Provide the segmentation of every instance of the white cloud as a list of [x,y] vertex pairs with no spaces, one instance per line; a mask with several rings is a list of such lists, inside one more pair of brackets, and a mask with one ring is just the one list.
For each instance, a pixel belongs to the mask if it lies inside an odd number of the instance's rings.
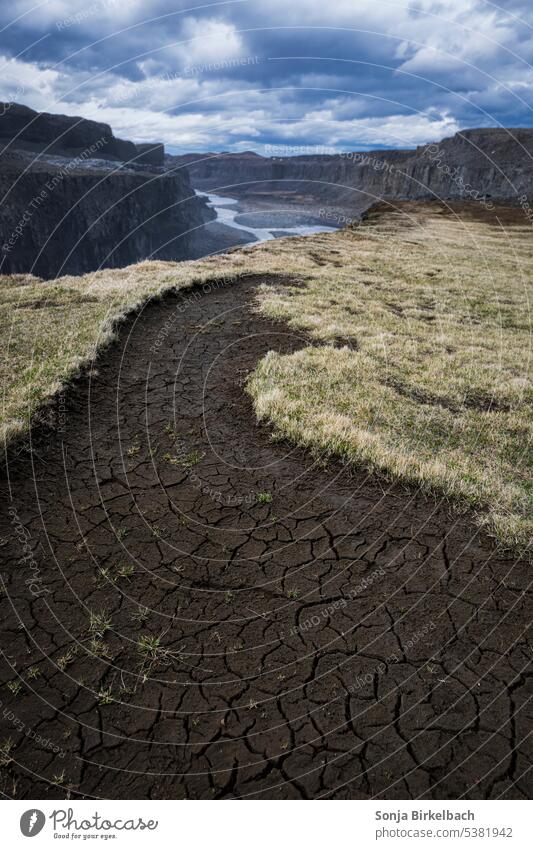
[[234,25],[220,20],[210,19],[197,19],[193,17],[187,17],[180,23],[179,36],[180,43],[164,51],[177,60],[180,66],[185,69],[196,69],[200,75],[204,68],[228,60],[242,56],[246,53],[243,42]]
[[58,71],[43,68],[35,63],[30,63],[11,58],[5,55],[0,55],[0,100],[27,103],[31,100],[32,108],[43,110],[55,99],[61,75]]

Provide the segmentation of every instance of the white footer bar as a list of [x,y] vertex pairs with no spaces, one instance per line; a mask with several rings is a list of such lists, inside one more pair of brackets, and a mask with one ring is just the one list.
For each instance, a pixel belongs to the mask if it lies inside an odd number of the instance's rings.
[[337,845],[343,849],[366,849],[371,846],[398,847],[467,847],[495,846],[528,849],[533,846],[532,803],[521,801],[437,801],[433,802],[327,801],[318,802],[272,801],[215,802],[211,801],[34,801],[5,801],[2,808],[2,844],[7,848],[30,845],[36,848],[76,844],[81,845],[129,847],[171,847],[231,849],[324,849]]

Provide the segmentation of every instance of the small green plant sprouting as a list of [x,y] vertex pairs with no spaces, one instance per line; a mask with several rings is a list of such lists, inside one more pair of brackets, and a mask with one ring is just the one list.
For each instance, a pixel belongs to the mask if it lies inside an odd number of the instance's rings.
[[183,458],[182,463],[183,467],[187,469],[192,467],[198,464],[203,458],[205,456],[205,452],[191,451]]
[[35,665],[30,667],[29,667],[26,674],[28,679],[34,679],[38,677],[41,673],[40,667]]
[[175,431],[173,426],[171,422],[169,422],[165,425],[164,432],[169,436],[175,437]]
[[224,594],[224,599],[226,603],[230,603],[233,598],[234,597],[232,592],[230,590],[226,590]]
[[127,449],[127,454],[129,457],[133,457],[138,455],[140,451],[140,444],[136,441]]
[[116,574],[118,578],[126,578],[128,579],[132,577],[135,571],[134,565],[130,563],[123,563],[116,566]]
[[94,611],[90,612],[90,616],[88,629],[89,633],[92,637],[102,638],[105,633],[111,627],[111,618],[106,611],[102,610],[98,612]]
[[164,460],[172,465],[177,465],[180,461],[174,456],[168,452],[166,452],[163,456]]
[[296,588],[292,588],[287,591],[287,598],[292,599],[297,599],[300,595],[300,590]]
[[9,738],[3,741],[0,745],[0,766],[7,766],[12,760],[11,753],[14,747],[13,740]]
[[96,656],[106,659],[110,657],[110,651],[108,647],[103,640],[93,637],[89,643],[89,648],[91,653]]
[[17,696],[20,692],[22,688],[22,685],[19,679],[15,679],[7,683],[7,687],[14,696]]
[[269,492],[260,492],[259,494],[258,492],[256,498],[258,503],[263,504],[267,504],[272,502],[273,498],[271,493]]
[[57,662],[58,668],[63,671],[73,662],[77,654],[77,647],[73,646],[68,649],[65,654],[60,657]]
[[65,772],[64,770],[59,774],[57,774],[53,775],[52,780],[55,784],[62,785],[64,784],[65,780]]
[[116,531],[116,536],[117,540],[121,541],[126,538],[126,537],[128,533],[128,529],[124,528],[118,528]]
[[149,616],[149,612],[148,608],[140,606],[133,614],[132,612],[131,618],[133,621],[137,621],[141,623],[145,622]]
[[114,700],[111,688],[101,689],[98,693],[98,700],[101,705],[106,705],[111,704]]
[[163,651],[160,646],[160,638],[150,635],[141,635],[137,642],[138,649],[141,655],[147,660],[154,661],[158,659]]
[[112,577],[109,568],[99,568],[98,573],[94,580],[97,586],[97,587],[101,587],[111,582],[112,584]]

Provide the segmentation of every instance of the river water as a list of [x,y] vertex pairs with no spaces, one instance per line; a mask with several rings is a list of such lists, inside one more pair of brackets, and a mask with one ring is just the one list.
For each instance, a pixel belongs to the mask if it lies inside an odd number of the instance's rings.
[[206,198],[208,206],[214,209],[217,214],[216,222],[251,234],[250,242],[254,244],[284,236],[303,236],[323,232],[334,232],[337,228],[329,226],[315,225],[282,226],[266,228],[255,228],[243,225],[235,221],[236,217],[243,214],[238,207],[238,201],[233,198],[221,196],[216,194],[197,191],[197,195]]

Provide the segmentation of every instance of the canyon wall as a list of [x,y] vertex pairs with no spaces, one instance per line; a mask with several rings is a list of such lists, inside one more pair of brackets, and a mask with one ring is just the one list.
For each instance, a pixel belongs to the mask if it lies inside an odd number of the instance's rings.
[[138,145],[116,138],[108,125],[82,119],[39,113],[17,105],[0,103],[0,274],[29,272],[47,279],[63,274],[78,274],[104,267],[121,267],[148,258],[182,260],[198,256],[202,226],[216,215],[193,191],[187,169],[164,169],[164,146],[158,143]]
[[366,206],[378,199],[422,199],[436,197],[444,199],[479,198],[517,201],[523,194],[533,198],[533,129],[468,129],[438,143],[420,146],[413,150],[378,150],[366,152],[348,152],[332,155],[281,157],[263,157],[251,152],[235,154],[192,154],[182,157],[167,157],[167,162],[186,165],[196,188],[245,197],[256,196],[266,192],[278,194],[293,193],[324,202],[335,202],[342,206]]
[[4,198],[0,206],[0,273],[30,272],[46,279],[63,274],[78,274],[104,267],[121,267],[148,258],[179,260],[195,257],[199,229],[215,215],[194,194],[185,171],[172,174],[125,170],[118,173],[93,169],[73,169],[65,176],[63,167],[49,165],[26,170],[14,163],[2,163],[0,158],[0,196]]

